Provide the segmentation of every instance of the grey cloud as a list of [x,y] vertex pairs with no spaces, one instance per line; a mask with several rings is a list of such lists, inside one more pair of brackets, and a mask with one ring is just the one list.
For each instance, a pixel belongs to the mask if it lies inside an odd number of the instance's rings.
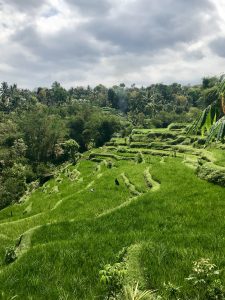
[[[28,86],[31,87],[35,87],[43,85],[48,87],[53,81],[57,80],[63,83],[68,82],[84,78],[86,73],[90,72],[92,64],[97,63],[92,59],[91,61],[86,59],[80,59],[75,55],[73,59],[65,58],[65,55],[55,57],[52,57],[52,59],[48,59],[48,56],[45,56],[44,50],[40,55],[36,57],[30,56],[20,44],[19,46],[15,43],[12,48],[7,53],[4,48],[4,53],[3,60],[8,62],[10,69],[4,72],[0,72],[1,76],[1,80],[5,80],[11,83],[16,82],[24,87]],[[35,54],[31,51],[32,55]]]
[[29,25],[11,36],[10,41],[11,47],[8,51],[6,46],[2,50],[2,54],[4,51],[4,57],[1,58],[8,63],[13,70],[9,72],[13,77],[17,77],[18,82],[28,81],[33,87],[41,84],[48,85],[55,80],[59,80],[67,82],[84,78],[86,73],[91,72],[92,67],[98,63],[101,58],[101,49],[99,49],[98,44],[85,32],[81,28],[62,30],[53,35],[42,35],[36,30],[35,26]]
[[200,60],[204,58],[205,57],[204,53],[200,50],[191,50],[193,51],[188,51],[184,54],[184,58],[187,60],[192,61]]
[[225,58],[225,37],[219,37],[215,39],[211,42],[210,47],[212,51],[218,55],[218,56],[223,57]]
[[101,17],[103,13],[104,14],[106,13],[110,10],[111,6],[110,2],[112,2],[113,1],[105,0],[65,0],[68,4],[78,9],[82,14],[87,16],[89,15],[94,16],[92,15]]
[[[22,13],[26,15],[27,21],[30,19],[29,22],[35,21],[33,20],[39,16],[47,18],[57,15],[59,12],[57,8],[53,5],[50,4],[48,0],[7,0],[3,2],[0,1],[0,12],[1,10],[5,11],[9,8],[11,8],[10,13],[13,14]],[[44,11],[42,8],[45,7]]]
[[[108,16],[93,20],[86,26],[94,35],[101,40],[107,40],[120,47],[122,51],[133,52],[148,52],[157,51],[161,49],[174,47],[178,43],[188,43],[201,37],[208,32],[207,24],[202,17],[203,12],[213,16],[214,8],[208,0],[204,0],[197,1],[163,0],[159,1],[155,0],[139,0],[128,6],[127,9],[118,15]],[[211,28],[215,25],[210,24]]]
[[13,7],[17,10],[22,11],[33,11],[37,9],[47,2],[44,0],[4,0],[1,2],[2,6],[9,5]]
[[28,26],[11,37],[12,41],[16,42],[24,47],[38,58],[47,62],[65,63],[68,62],[69,64],[78,62],[82,60],[88,62],[96,59],[96,57],[100,55],[96,44],[92,40],[90,36],[80,28],[75,29],[61,30],[57,34],[44,36],[39,34],[35,28],[36,27]]

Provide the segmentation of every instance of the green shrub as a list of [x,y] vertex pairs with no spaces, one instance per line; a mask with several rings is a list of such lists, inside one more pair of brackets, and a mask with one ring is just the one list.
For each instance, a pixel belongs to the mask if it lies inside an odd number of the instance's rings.
[[136,160],[135,158],[136,162],[137,163],[142,163],[144,161],[143,154],[140,152],[138,152],[136,156]]
[[13,262],[17,259],[17,256],[14,249],[13,248],[10,248],[6,249],[5,257],[4,262],[5,260],[5,264],[9,264]]
[[194,294],[195,294],[197,298],[195,299],[214,300],[221,300],[225,299],[225,298],[224,288],[220,280],[219,276],[221,272],[217,267],[215,264],[211,263],[210,259],[201,258],[193,263],[193,267],[192,269],[193,273],[189,275],[189,277],[185,279],[189,282],[190,287],[190,291],[192,290]]
[[170,282],[166,283],[164,283],[164,296],[166,300],[175,299],[179,300],[180,299],[179,296],[181,293],[181,287],[178,287]]
[[197,175],[202,179],[206,180],[215,184],[222,185],[220,186],[225,186],[225,167],[215,165],[215,164],[208,162],[207,163],[199,164],[196,171]]
[[124,285],[126,272],[127,272],[125,263],[123,262],[119,262],[121,263],[116,263],[113,265],[108,264],[104,266],[104,270],[103,268],[99,273],[100,277],[100,281],[106,288],[107,295],[107,299],[116,299],[117,297],[121,292]]

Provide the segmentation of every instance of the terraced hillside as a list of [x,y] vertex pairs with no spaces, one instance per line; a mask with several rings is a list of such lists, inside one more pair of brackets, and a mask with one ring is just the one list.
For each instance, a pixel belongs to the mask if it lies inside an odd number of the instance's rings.
[[[104,147],[85,153],[76,166],[64,165],[56,172],[55,177],[34,191],[24,196],[20,203],[0,211],[0,288],[3,300],[17,295],[17,299],[104,299],[106,295],[105,287],[100,283],[99,272],[107,263],[113,264],[117,262],[119,252],[125,247],[127,252],[126,256],[127,280],[130,284],[138,281],[141,288],[157,290],[158,296],[164,293],[164,283],[170,282],[183,288],[183,298],[195,299],[186,281],[184,285],[184,279],[191,271],[192,262],[202,257],[210,258],[221,268],[225,267],[224,236],[225,218],[224,194],[225,176],[225,160],[223,147],[206,149],[201,146],[202,140],[194,136],[188,138],[183,127],[172,126],[167,129],[155,130],[135,129],[128,138],[114,138]],[[5,257],[6,249],[12,249],[8,253]],[[7,257],[12,263],[6,263]],[[221,279],[225,285],[225,278]]]

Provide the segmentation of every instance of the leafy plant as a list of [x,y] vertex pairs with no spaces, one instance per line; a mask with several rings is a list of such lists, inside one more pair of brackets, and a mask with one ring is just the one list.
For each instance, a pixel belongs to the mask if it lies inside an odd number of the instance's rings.
[[221,300],[225,299],[225,293],[224,288],[220,280],[219,279],[215,279],[212,283],[208,288],[208,295],[209,299],[216,300]]
[[217,85],[216,94],[216,99],[211,104],[206,107],[195,121],[191,127],[189,128],[188,133],[196,133],[200,129],[203,136],[206,130],[208,134],[208,136],[206,141],[206,145],[211,142],[214,138],[218,141],[223,141],[225,136],[225,81],[223,76]]
[[176,300],[180,299],[179,296],[181,292],[181,287],[179,287],[170,282],[166,283],[164,283],[164,292],[166,299],[178,299]]
[[124,287],[124,289],[121,300],[152,300],[156,299],[154,291],[146,290],[147,291],[142,291],[138,289],[138,283],[134,286],[132,286],[128,285]]
[[222,141],[225,136],[225,116],[224,116],[218,120],[218,121],[214,123],[210,129],[206,142],[207,145],[213,138],[216,138],[217,141]]
[[214,300],[221,299],[219,300],[225,299],[224,288],[219,278],[219,276],[221,272],[217,267],[216,265],[211,263],[210,259],[208,259],[202,258],[197,261],[194,262],[192,272],[187,279],[197,295],[204,295],[204,299],[207,299]]
[[211,263],[212,262],[208,259],[202,258],[193,263],[193,273],[189,275],[190,276],[186,279],[190,282],[195,286],[206,284],[210,283],[214,278],[220,274],[220,270],[218,270],[216,265]]
[[114,265],[110,265],[110,264],[105,265],[104,269],[99,272],[100,277],[100,281],[105,287],[106,285],[107,293],[107,299],[117,299],[118,295],[122,290],[124,284],[126,272],[127,272],[125,262],[120,262],[122,263],[115,263]]

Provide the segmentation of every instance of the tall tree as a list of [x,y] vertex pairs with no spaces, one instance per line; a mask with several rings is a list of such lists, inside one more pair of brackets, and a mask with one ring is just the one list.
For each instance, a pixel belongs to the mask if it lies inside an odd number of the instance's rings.
[[24,114],[20,122],[20,126],[24,134],[24,141],[28,148],[27,154],[28,158],[35,162],[45,162],[54,158],[54,148],[57,143],[65,134],[64,129],[64,124],[58,116],[52,115],[40,109],[35,110]]

